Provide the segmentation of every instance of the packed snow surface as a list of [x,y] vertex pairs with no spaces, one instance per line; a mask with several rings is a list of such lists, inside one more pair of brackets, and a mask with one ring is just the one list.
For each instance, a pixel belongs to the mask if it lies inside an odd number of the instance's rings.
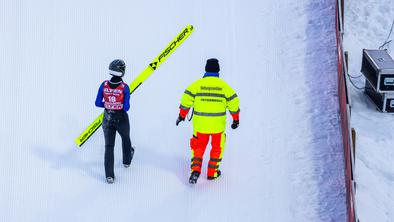
[[[346,221],[343,155],[337,93],[335,22],[335,1],[295,0],[141,1],[100,1],[2,0],[0,4],[0,71],[1,125],[0,173],[2,180],[0,194],[0,220],[10,222],[131,221],[267,221],[288,222]],[[188,184],[190,158],[189,139],[193,134],[190,122],[183,122],[179,127],[175,126],[180,98],[187,85],[202,76],[206,59],[217,57],[221,65],[221,77],[235,89],[241,101],[241,126],[235,131],[228,127],[226,149],[221,166],[222,177],[215,181],[205,180],[206,169],[195,187]],[[132,166],[126,170],[121,163],[121,149],[119,136],[115,149],[115,184],[105,184],[103,160],[104,142],[102,130],[98,130],[82,148],[77,148],[72,141],[102,110],[93,106],[97,90],[102,81],[108,77],[108,65],[115,57],[126,60],[127,68],[124,80],[129,83],[138,75],[184,26],[193,24],[196,30],[175,52],[131,97],[131,138],[136,150]]]
[[[363,91],[351,86],[349,81],[349,88],[351,96],[352,115],[351,116],[351,125],[357,131],[356,148],[355,168],[356,194],[356,208],[359,219],[363,222],[390,222],[394,221],[394,152],[393,142],[394,136],[393,114],[382,113],[376,110],[375,106],[365,95]],[[362,58],[362,49],[377,49],[387,40],[394,18],[394,4],[393,0],[365,0],[361,1],[357,0],[347,0],[345,6],[345,27],[344,44],[345,48],[349,53],[349,72],[351,76],[356,77],[361,75],[360,71]],[[355,85],[359,88],[363,88],[365,80],[362,76],[358,78],[351,78]],[[391,43],[385,47],[393,58],[394,56],[394,43]],[[394,40],[394,30],[389,39]]]

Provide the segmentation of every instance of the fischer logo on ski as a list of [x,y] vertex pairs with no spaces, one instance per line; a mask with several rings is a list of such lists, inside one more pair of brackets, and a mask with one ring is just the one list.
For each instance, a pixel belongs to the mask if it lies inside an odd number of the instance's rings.
[[150,66],[150,68],[151,66],[153,70],[156,70],[157,66],[157,62],[153,62],[155,63],[151,63]]
[[176,40],[175,40],[167,47],[163,53],[159,56],[158,61],[161,62],[161,59],[166,57],[177,45],[179,43],[185,38],[186,34],[192,31],[193,29],[192,25],[190,28],[191,29],[184,29],[184,31],[178,36]]

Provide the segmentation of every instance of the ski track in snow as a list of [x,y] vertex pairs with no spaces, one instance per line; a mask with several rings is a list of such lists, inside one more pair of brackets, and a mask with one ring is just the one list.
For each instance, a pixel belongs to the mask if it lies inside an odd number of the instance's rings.
[[[293,0],[267,1],[201,1],[141,2],[133,4],[122,1],[80,1],[55,2],[44,0],[25,2],[7,0],[0,3],[0,45],[3,49],[0,70],[2,77],[0,98],[6,104],[22,101],[15,109],[6,109],[0,119],[8,128],[0,128],[1,138],[6,138],[0,157],[2,177],[10,180],[1,187],[0,215],[2,221],[131,221],[269,221],[288,222],[346,221],[343,155],[338,111],[335,34],[335,1]],[[186,85],[202,76],[205,59],[218,56],[221,66],[221,75],[237,92],[241,101],[241,124],[238,130],[227,130],[227,143],[222,165],[223,177],[213,182],[205,180],[206,169],[194,188],[187,184],[190,154],[188,145],[192,130],[190,123],[184,121],[180,127],[175,127],[179,100]],[[192,23],[196,30],[172,56],[132,95],[130,112],[132,141],[137,148],[132,167],[126,170],[122,168],[119,136],[115,149],[115,165],[116,183],[109,186],[104,181],[103,157],[104,141],[101,127],[82,149],[74,148],[73,139],[100,111],[94,107],[95,93],[102,80],[107,77],[107,64],[115,57],[124,58],[127,65],[125,81],[130,82],[183,26]],[[16,90],[10,82],[20,83],[21,90]]]
[[[355,179],[357,187],[356,192],[356,208],[359,219],[363,222],[372,222],[376,221],[389,222],[394,221],[394,162],[393,137],[394,127],[392,123],[394,119],[393,114],[385,114],[378,112],[370,100],[366,97],[362,91],[356,89],[349,84],[351,97],[352,113],[352,117],[351,122],[357,133],[356,146],[355,173]],[[387,39],[394,17],[394,5],[392,0],[383,0],[379,1],[371,0],[360,1],[354,0],[348,0],[345,6],[345,29],[344,42],[345,50],[349,51],[349,73],[353,76],[359,76],[361,67],[362,48],[377,49]],[[360,87],[364,87],[364,77],[353,79],[353,82]],[[388,45],[388,51],[393,58],[393,43]],[[393,32],[390,39],[394,39]]]

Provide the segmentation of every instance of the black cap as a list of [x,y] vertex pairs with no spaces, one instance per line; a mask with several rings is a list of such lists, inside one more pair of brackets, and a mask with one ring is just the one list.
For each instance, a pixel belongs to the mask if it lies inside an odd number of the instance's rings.
[[217,59],[213,58],[209,59],[208,59],[205,67],[205,71],[208,72],[213,72],[218,73],[220,70],[219,64]]

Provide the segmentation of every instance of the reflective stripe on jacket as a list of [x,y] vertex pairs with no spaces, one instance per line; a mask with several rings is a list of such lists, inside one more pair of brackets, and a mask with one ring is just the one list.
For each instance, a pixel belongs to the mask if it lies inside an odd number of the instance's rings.
[[193,126],[195,131],[202,133],[217,133],[224,132],[226,124],[226,110],[228,109],[230,113],[235,113],[239,112],[239,98],[233,89],[225,82],[218,77],[208,76],[196,81],[187,87],[182,97],[180,108],[185,110],[189,109],[193,106],[194,107]]

